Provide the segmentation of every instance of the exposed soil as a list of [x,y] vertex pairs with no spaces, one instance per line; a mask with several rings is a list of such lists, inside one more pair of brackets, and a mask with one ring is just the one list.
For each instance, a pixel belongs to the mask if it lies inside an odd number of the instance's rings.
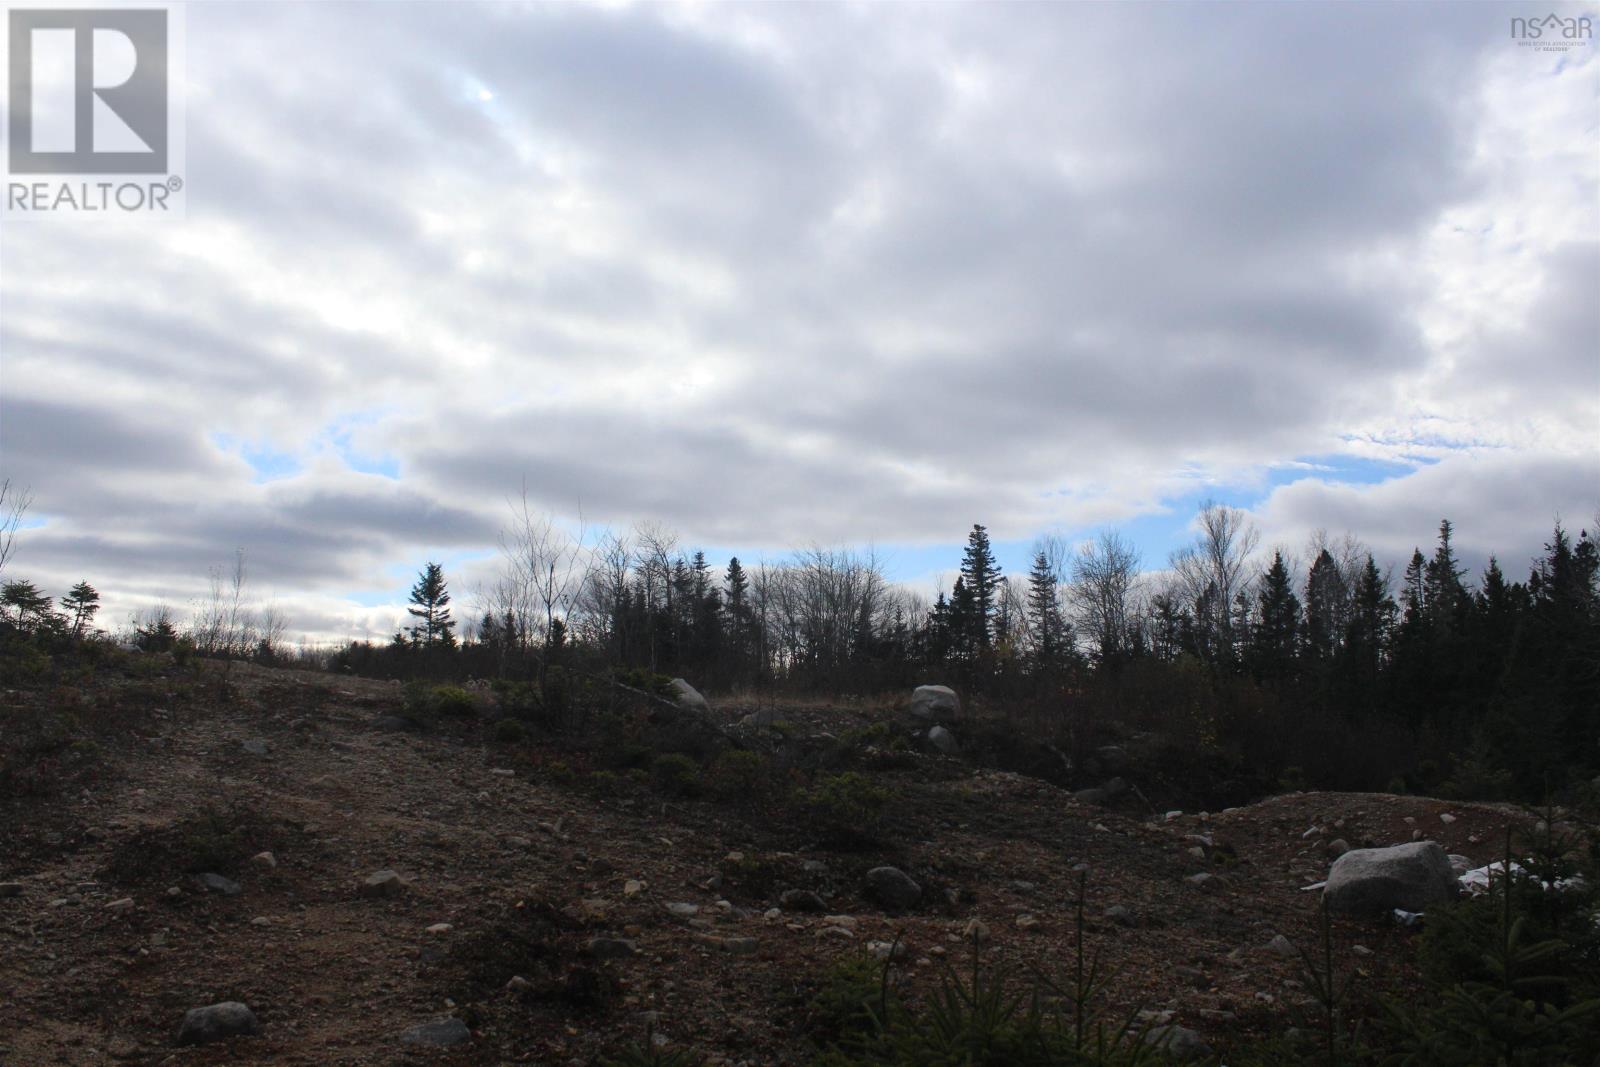
[[[1063,969],[1071,959],[1079,865],[1087,865],[1088,942],[1120,970],[1116,995],[1200,1032],[1217,1048],[1288,1027],[1303,996],[1299,961],[1265,949],[1277,932],[1310,946],[1316,926],[1317,894],[1302,889],[1326,876],[1328,841],[1388,845],[1422,834],[1479,865],[1496,857],[1511,808],[1386,795],[1298,793],[1219,813],[1136,818],[1079,803],[1056,785],[929,755],[900,753],[875,775],[896,788],[882,844],[840,852],[801,827],[776,825],[709,800],[665,800],[639,787],[601,796],[551,748],[494,744],[477,723],[427,735],[382,729],[376,721],[400,706],[399,688],[380,682],[236,667],[234,699],[154,711],[108,759],[116,772],[80,794],[0,809],[0,881],[22,882],[20,894],[0,899],[0,1065],[58,1064],[584,1064],[653,1030],[727,1064],[799,1064],[808,1060],[807,1003],[826,965],[877,940],[903,939],[913,987],[935,981],[939,959],[964,957],[963,927],[976,916],[988,927],[985,961]],[[1336,922],[1340,957],[1366,970],[1377,989],[1406,986],[1414,936],[1393,925]],[[262,1035],[189,1049],[173,1044],[184,1010],[231,999],[248,1003],[262,1023]],[[888,862],[923,884],[925,902],[909,914],[890,916],[863,896],[863,872]],[[401,1044],[407,1028],[453,1014],[472,1028],[468,1044],[444,1051]],[[797,707],[783,712],[801,735],[858,726],[880,711]],[[816,890],[827,912],[766,915],[784,888]],[[360,897],[363,879],[388,868],[410,882],[395,898]],[[606,961],[585,952],[592,937],[630,938],[639,954]],[[193,868],[204,863],[243,887],[236,897],[206,891]],[[1102,917],[1111,904],[1131,910],[1131,927]],[[669,901],[699,905],[692,920],[668,913]],[[1209,888],[1187,880],[1200,871],[1218,876]],[[243,858],[271,850],[275,868]]]

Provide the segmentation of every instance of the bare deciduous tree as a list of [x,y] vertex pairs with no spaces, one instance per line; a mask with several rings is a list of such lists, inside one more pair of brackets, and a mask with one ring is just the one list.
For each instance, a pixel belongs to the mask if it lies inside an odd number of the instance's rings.
[[1186,606],[1191,611],[1201,638],[1218,657],[1231,656],[1234,650],[1238,602],[1248,600],[1251,583],[1250,562],[1259,541],[1259,534],[1243,510],[1208,501],[1201,506],[1197,521],[1198,530],[1194,542],[1171,553],[1171,567]]
[[0,481],[0,574],[4,570],[15,549],[16,535],[32,502],[32,496],[30,492],[16,485],[8,478]]
[[1108,529],[1100,532],[1096,538],[1080,546],[1072,562],[1069,596],[1072,618],[1078,630],[1092,641],[1095,656],[1102,664],[1114,661],[1129,650],[1131,628],[1136,614],[1136,591],[1140,574],[1140,555],[1132,544],[1116,530]]

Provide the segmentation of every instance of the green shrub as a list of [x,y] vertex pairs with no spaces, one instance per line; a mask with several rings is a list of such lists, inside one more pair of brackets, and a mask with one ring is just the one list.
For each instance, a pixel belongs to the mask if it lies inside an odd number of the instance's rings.
[[770,779],[770,762],[758,753],[747,750],[731,749],[718,755],[711,766],[708,774],[710,790],[718,797],[726,801],[739,802],[750,802],[759,798],[765,791]]
[[515,719],[508,718],[496,721],[492,733],[495,741],[506,744],[515,744],[523,742],[526,738],[526,731],[521,722]]
[[689,757],[676,753],[657,756],[652,763],[650,772],[652,785],[657,790],[668,795],[684,797],[698,794],[701,786],[699,765]]
[[856,771],[822,777],[812,789],[805,791],[801,797],[803,806],[811,817],[824,829],[832,833],[849,835],[872,834],[880,828],[882,811],[892,796],[889,791]]
[[471,694],[457,686],[414,682],[405,687],[404,708],[407,715],[420,722],[428,722],[442,718],[462,718],[472,716],[476,710],[476,704]]
[[882,963],[867,957],[846,956],[834,961],[824,973],[819,986],[809,1005],[813,1039],[824,1045],[848,1041],[871,1033],[879,1020],[885,1017],[892,989],[886,981],[887,972]]

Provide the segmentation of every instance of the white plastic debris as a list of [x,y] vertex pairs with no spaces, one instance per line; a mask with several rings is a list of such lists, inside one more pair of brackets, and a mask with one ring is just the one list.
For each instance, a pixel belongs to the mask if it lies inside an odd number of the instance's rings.
[[[1489,891],[1492,881],[1505,878],[1504,861],[1471,870],[1460,876],[1459,882],[1464,892],[1476,896]],[[1552,883],[1544,883],[1544,888],[1548,891],[1564,892],[1583,888],[1584,882],[1580,876],[1564,879],[1559,879]],[[1513,875],[1524,874],[1525,870],[1519,863],[1511,862],[1511,871]]]

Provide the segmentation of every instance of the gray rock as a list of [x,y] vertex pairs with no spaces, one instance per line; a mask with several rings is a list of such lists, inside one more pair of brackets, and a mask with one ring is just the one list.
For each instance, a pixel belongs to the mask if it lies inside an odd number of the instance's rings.
[[1265,947],[1265,951],[1275,955],[1290,958],[1298,956],[1299,954],[1293,943],[1284,935],[1278,933]]
[[264,740],[251,739],[243,741],[240,746],[242,750],[251,755],[262,757],[270,756],[271,746]]
[[1121,926],[1130,927],[1134,925],[1134,918],[1130,909],[1121,905],[1114,905],[1105,909],[1104,914],[1105,918]]
[[916,688],[911,696],[910,713],[913,717],[930,722],[947,721],[959,716],[961,707],[959,698],[952,688],[940,685],[924,685]]
[[668,902],[663,905],[669,913],[678,918],[688,919],[697,916],[700,910],[699,906],[689,902]]
[[1196,1031],[1174,1024],[1152,1027],[1147,1036],[1151,1047],[1163,1050],[1174,1059],[1181,1061],[1200,1059],[1212,1055],[1213,1050]]
[[826,903],[816,892],[800,889],[790,889],[781,894],[779,904],[785,911],[820,913],[826,910]]
[[409,883],[393,870],[382,870],[369,875],[361,884],[358,891],[359,895],[366,898],[392,898],[404,893]]
[[673,678],[670,683],[677,705],[686,710],[702,713],[709,713],[710,709],[706,699],[692,686],[685,680],[681,678]]
[[613,959],[630,957],[637,954],[637,947],[635,941],[617,938],[595,937],[588,942],[585,950],[589,956],[600,959]]
[[177,1039],[178,1045],[200,1045],[239,1036],[254,1035],[260,1032],[259,1023],[250,1008],[242,1003],[229,1001],[193,1009],[185,1013]]
[[943,754],[949,756],[955,756],[959,754],[960,748],[953,734],[943,726],[935,725],[928,731],[927,739],[931,746]]
[[1351,851],[1351,847],[1347,841],[1342,838],[1337,838],[1327,845],[1326,850],[1329,856],[1336,859]]
[[1383,848],[1359,849],[1343,854],[1332,866],[1324,890],[1324,898],[1330,910],[1336,913],[1366,917],[1381,917],[1396,909],[1417,913],[1450,900],[1457,892],[1458,884],[1445,851],[1435,842],[1423,841]]
[[915,906],[921,899],[922,891],[921,886],[899,869],[887,865],[868,870],[865,878],[868,895],[882,906],[894,910],[904,910]]
[[739,721],[739,725],[747,727],[760,728],[769,727],[782,720],[782,714],[775,708],[765,708],[745,715]]
[[471,1037],[470,1031],[462,1020],[452,1017],[416,1025],[403,1032],[400,1039],[403,1044],[416,1046],[451,1047],[467,1043]]
[[198,876],[198,880],[207,891],[227,896],[236,896],[242,892],[242,887],[237,883],[219,874],[213,873],[205,873]]

